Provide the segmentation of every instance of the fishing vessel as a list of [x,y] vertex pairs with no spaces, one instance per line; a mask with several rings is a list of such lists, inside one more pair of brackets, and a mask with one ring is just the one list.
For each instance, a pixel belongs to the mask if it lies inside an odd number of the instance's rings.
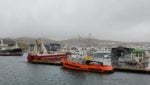
[[88,71],[99,72],[109,73],[113,72],[113,67],[110,65],[104,65],[103,62],[94,61],[90,61],[90,63],[88,64],[85,63],[84,56],[86,55],[75,55],[77,56],[73,55],[70,55],[68,58],[64,59],[63,58],[61,62],[64,68],[66,68],[76,70]]
[[63,53],[59,52],[48,53],[47,49],[45,47],[44,42],[38,40],[35,42],[37,43],[31,46],[30,47],[30,52],[28,53],[28,57],[27,58],[28,62],[32,63],[36,63],[51,64],[55,64],[60,65],[61,64],[61,60],[67,58],[67,56],[71,53],[67,52]]
[[18,43],[16,42],[15,46],[14,44],[5,44],[4,45],[3,40],[1,40],[0,49],[0,56],[22,56],[23,54],[23,49],[18,47]]
[[95,62],[92,64],[86,65],[88,64],[82,64],[73,62],[66,59],[63,59],[62,62],[63,67],[70,69],[77,70],[87,71],[100,72],[105,72],[106,73],[113,72],[113,67],[108,65],[102,65],[104,64],[99,62]]
[[104,65],[112,65],[111,62],[111,51],[106,49],[101,49],[103,50],[99,49],[97,51],[93,53],[94,60],[93,58],[94,61],[103,62]]

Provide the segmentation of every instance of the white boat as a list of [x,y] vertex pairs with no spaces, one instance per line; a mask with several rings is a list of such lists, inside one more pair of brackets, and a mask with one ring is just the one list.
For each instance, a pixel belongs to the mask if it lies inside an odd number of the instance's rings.
[[94,60],[93,58],[94,61],[103,62],[104,65],[111,65],[111,52],[109,51],[96,51],[98,52],[94,52],[93,57],[94,55]]

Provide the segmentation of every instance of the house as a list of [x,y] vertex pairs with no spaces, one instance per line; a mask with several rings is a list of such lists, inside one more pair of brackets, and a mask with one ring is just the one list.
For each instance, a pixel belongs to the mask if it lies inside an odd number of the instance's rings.
[[145,55],[145,51],[142,49],[134,49],[131,53],[131,58],[138,63],[143,63],[144,61]]

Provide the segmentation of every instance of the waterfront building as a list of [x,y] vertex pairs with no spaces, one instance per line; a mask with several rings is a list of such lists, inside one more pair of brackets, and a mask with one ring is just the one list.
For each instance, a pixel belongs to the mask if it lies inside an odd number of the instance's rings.
[[131,58],[138,63],[143,63],[144,61],[145,55],[145,51],[142,49],[134,49],[131,54]]

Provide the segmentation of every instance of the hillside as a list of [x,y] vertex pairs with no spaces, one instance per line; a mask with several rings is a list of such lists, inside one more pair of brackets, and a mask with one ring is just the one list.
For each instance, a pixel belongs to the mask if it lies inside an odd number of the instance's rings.
[[119,46],[119,45],[126,46],[146,46],[150,47],[150,42],[122,42],[118,41],[106,40],[101,40],[93,38],[71,38],[66,40],[58,41],[53,40],[45,38],[40,38],[24,37],[21,37],[13,39],[11,38],[3,38],[5,44],[15,43],[15,41],[17,41],[20,47],[25,48],[23,49],[27,49],[28,45],[32,43],[35,43],[35,40],[39,39],[43,41],[45,41],[43,42],[47,44],[52,43],[58,43],[66,45],[72,45],[85,47],[90,46],[97,46],[95,47],[104,46],[112,46],[112,45],[116,46],[114,45]]

